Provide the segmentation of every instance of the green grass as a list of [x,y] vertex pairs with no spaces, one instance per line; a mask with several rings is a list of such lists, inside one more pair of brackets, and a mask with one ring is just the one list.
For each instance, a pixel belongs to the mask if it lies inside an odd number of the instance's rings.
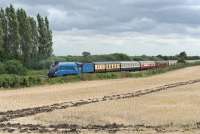
[[195,63],[191,64],[177,64],[177,65],[164,68],[155,69],[142,71],[134,72],[116,72],[98,73],[84,74],[67,76],[63,77],[49,78],[47,76],[48,70],[41,70],[37,71],[33,70],[29,70],[26,76],[12,75],[7,74],[3,75],[0,75],[0,87],[3,88],[7,89],[14,88],[27,87],[39,85],[50,84],[66,83],[71,82],[85,81],[96,80],[114,79],[125,78],[136,78],[147,77],[159,74],[165,73],[169,71],[175,70],[187,67],[200,65],[200,63]]

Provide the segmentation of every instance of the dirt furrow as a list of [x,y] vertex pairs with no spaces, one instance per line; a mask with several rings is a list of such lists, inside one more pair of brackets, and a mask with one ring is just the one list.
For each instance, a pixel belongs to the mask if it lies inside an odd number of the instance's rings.
[[109,96],[105,96],[100,98],[92,98],[84,100],[73,101],[69,102],[58,103],[50,105],[38,107],[33,108],[29,108],[12,111],[0,112],[0,122],[3,122],[8,121],[12,119],[34,115],[41,113],[49,112],[60,109],[65,109],[71,107],[76,107],[93,103],[101,102],[106,101],[124,99],[136,97],[142,96],[148,94],[165,90],[172,89],[172,88],[186,85],[198,83],[200,82],[200,79],[195,79],[197,80],[191,80],[183,82],[179,82],[165,85],[153,88],[141,90],[134,90],[134,92],[122,94],[118,94]]
[[23,124],[15,123],[17,124],[5,123],[1,123],[0,126],[0,131],[5,132],[11,133],[15,132],[24,133],[74,133],[79,133],[88,131],[91,132],[105,132],[109,133],[124,132],[145,132],[152,131],[157,133],[182,132],[186,132],[194,130],[200,130],[200,122],[198,122],[193,124],[179,125],[167,124],[163,125],[153,126],[141,124],[142,125],[133,125],[115,124],[117,123],[102,125],[92,125],[82,126],[74,124],[66,124],[50,125],[46,126],[40,125],[27,124]]

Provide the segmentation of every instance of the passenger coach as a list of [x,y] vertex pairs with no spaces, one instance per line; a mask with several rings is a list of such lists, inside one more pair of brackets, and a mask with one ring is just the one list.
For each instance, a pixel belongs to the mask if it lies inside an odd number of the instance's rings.
[[121,63],[120,61],[121,67],[121,71],[139,71],[140,69],[140,63],[137,61],[122,61]]
[[121,67],[120,64],[121,66],[120,62],[94,62],[95,70],[95,72],[111,72],[120,71]]
[[139,61],[140,63],[140,70],[144,70],[151,69],[156,67],[156,65],[155,61]]
[[156,68],[163,68],[169,66],[169,61],[155,61],[156,65]]

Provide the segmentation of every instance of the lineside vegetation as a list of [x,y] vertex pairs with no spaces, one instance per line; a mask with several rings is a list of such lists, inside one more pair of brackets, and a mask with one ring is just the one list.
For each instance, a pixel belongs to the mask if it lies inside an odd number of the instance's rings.
[[129,78],[137,78],[146,77],[163,73],[170,71],[179,69],[187,67],[195,66],[200,65],[200,62],[196,62],[198,63],[193,63],[179,64],[172,66],[171,66],[164,68],[155,69],[143,71],[135,72],[118,72],[100,73],[84,74],[78,75],[74,75],[63,77],[51,78],[50,80],[47,76],[46,78],[46,74],[48,70],[32,71],[28,70],[27,75],[21,75],[23,76],[11,74],[6,74],[0,75],[0,87],[3,89],[17,88],[24,87],[29,87],[38,85],[53,84],[63,83],[74,82],[82,81],[99,80],[110,79]]

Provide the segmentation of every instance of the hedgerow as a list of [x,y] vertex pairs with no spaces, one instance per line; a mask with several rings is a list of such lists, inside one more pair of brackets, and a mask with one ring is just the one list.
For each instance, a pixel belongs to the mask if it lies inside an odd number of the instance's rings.
[[25,87],[29,87],[35,85],[39,85],[43,83],[41,82],[45,81],[41,79],[43,78],[36,76],[26,76],[12,75],[6,74],[4,75],[0,75],[0,87],[3,88],[10,88]]
[[25,75],[27,72],[27,70],[20,61],[16,60],[9,60],[4,63],[0,63],[0,74],[12,74],[21,75]]

